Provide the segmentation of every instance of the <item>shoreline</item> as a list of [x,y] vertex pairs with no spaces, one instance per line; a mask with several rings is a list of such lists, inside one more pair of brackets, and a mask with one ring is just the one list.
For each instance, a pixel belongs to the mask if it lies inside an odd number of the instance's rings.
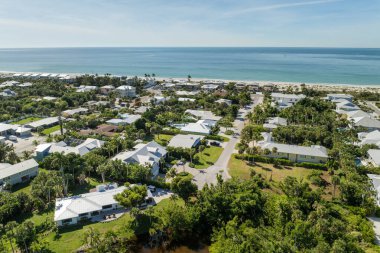
[[[339,84],[333,83],[299,82],[291,81],[293,82],[283,81],[254,80],[241,80],[229,79],[207,78],[201,78],[191,78],[191,81],[196,82],[209,82],[211,81],[228,83],[231,82],[247,84],[251,84],[254,83],[260,85],[258,86],[273,85],[281,88],[296,87],[300,88],[301,84],[305,84],[306,86],[310,86],[319,90],[328,90],[337,89],[344,90],[342,89],[360,91],[367,90],[380,92],[380,84]],[[10,71],[0,71],[0,76],[6,75],[17,74],[55,74],[66,75],[74,77],[85,75],[96,75],[91,73],[60,73],[38,72],[32,72],[24,71],[26,72]],[[161,81],[184,80],[187,80],[187,77],[164,77],[156,76],[154,80]],[[118,77],[121,75],[110,75],[114,77]],[[145,76],[136,76],[139,78],[145,78]],[[133,77],[137,75],[127,75],[129,77]],[[100,76],[105,76],[103,75],[97,75]]]

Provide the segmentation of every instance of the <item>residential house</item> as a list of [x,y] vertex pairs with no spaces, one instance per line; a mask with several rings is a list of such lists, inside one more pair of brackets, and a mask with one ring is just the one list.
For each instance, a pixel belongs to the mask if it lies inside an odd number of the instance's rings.
[[380,167],[380,149],[371,149],[367,151],[368,158],[368,162],[371,164],[376,167]]
[[152,103],[156,104],[157,105],[163,103],[168,100],[168,98],[161,96],[154,96],[152,99]]
[[194,148],[201,144],[201,140],[205,137],[204,136],[198,135],[190,135],[178,134],[173,137],[168,144],[169,147],[182,148]]
[[[97,221],[102,220],[104,215],[123,211],[124,207],[119,204],[113,197],[127,189],[125,186],[117,187],[117,184],[112,184],[110,185],[102,185],[98,186],[96,191],[80,195],[56,199],[55,208],[54,220],[58,226],[74,225],[75,224],[82,220],[88,220]],[[153,197],[152,193],[148,189],[146,201],[150,201]],[[133,187],[136,185],[131,185],[128,187]]]
[[372,174],[367,174],[367,176],[371,179],[374,192],[375,190],[376,192],[376,200],[377,206],[380,206],[380,175]]
[[76,92],[83,93],[81,92],[86,92],[97,91],[98,89],[98,87],[96,86],[86,86],[82,85],[78,87],[76,91]]
[[191,98],[181,97],[177,99],[179,100],[177,101],[182,102],[195,102],[196,100]]
[[225,99],[221,98],[222,99],[219,99],[215,101],[216,103],[221,104],[232,105],[232,100]]
[[41,160],[45,157],[53,153],[62,153],[66,155],[70,153],[78,154],[78,155],[82,156],[94,150],[103,146],[105,142],[103,141],[91,138],[87,139],[76,146],[71,146],[65,142],[63,141],[56,143],[49,143],[41,144],[37,146],[35,151],[37,160]]
[[0,98],[1,96],[4,97],[13,97],[17,96],[17,93],[9,89],[6,89],[1,92],[0,93]]
[[142,117],[140,116],[142,115],[137,115],[129,114],[125,113],[127,114],[122,114],[120,115],[121,119],[112,119],[107,121],[106,123],[111,124],[109,125],[122,126],[129,125],[135,122]]
[[14,125],[10,124],[0,123],[0,136],[4,136],[11,135],[15,134],[15,132],[19,126],[18,125]]
[[146,165],[151,167],[151,172],[153,177],[156,177],[159,173],[160,163],[160,159],[166,157],[167,152],[165,148],[154,141],[145,144],[141,143],[136,145],[133,151],[122,152],[115,156],[112,160],[120,160],[126,163],[136,163],[142,165]]
[[77,114],[81,115],[87,113],[88,111],[88,109],[86,108],[75,108],[77,109],[72,109],[63,111],[62,114],[65,117],[71,117]]
[[100,93],[104,95],[108,95],[109,94],[116,89],[115,88],[115,87],[111,85],[108,85],[100,87]]
[[179,125],[178,127],[182,132],[198,134],[207,135],[211,134],[212,128],[216,125],[217,121],[211,120],[198,120],[198,121],[194,123],[190,123],[182,125]]
[[136,97],[136,88],[132,86],[126,85],[122,86],[118,86],[120,87],[116,88],[116,91],[119,95],[121,97],[131,98]]
[[215,84],[204,84],[206,85],[202,85],[201,88],[203,90],[211,92],[217,90],[219,87],[219,85]]
[[49,117],[47,118],[46,118],[36,121],[25,124],[25,127],[31,128],[34,131],[38,129],[39,128],[45,128],[54,126],[59,124],[59,117]]
[[16,136],[18,136],[22,138],[31,136],[31,128],[23,127],[25,126],[21,126],[17,128],[15,132]]
[[218,121],[223,117],[217,116],[213,113],[211,111],[195,110],[194,110],[189,109],[184,112],[188,114],[189,114],[197,118],[204,120],[209,120]]
[[118,126],[112,125],[103,124],[98,126],[97,127],[95,130],[90,129],[88,130],[81,130],[80,133],[82,135],[87,135],[96,134],[104,136],[111,137],[117,133]]
[[366,117],[357,117],[359,118],[354,118],[352,119],[353,123],[353,125],[357,127],[361,127],[365,128],[369,131],[376,130],[380,130],[380,121],[378,120]]
[[263,126],[265,128],[269,130],[271,130],[275,129],[279,126],[287,126],[287,120],[285,118],[277,117],[272,117],[274,118],[269,118]]
[[343,99],[351,102],[353,101],[353,96],[348,94],[327,94],[326,99],[331,101],[333,102],[337,100]]
[[304,99],[306,96],[302,94],[298,95],[294,94],[273,93],[271,95],[273,103],[280,109],[284,109],[292,106],[302,99]]
[[6,183],[12,185],[30,180],[30,178],[37,176],[38,172],[38,164],[34,159],[30,159],[13,165],[6,163],[0,163],[0,187]]
[[360,141],[359,144],[360,146],[367,145],[372,145],[370,144],[377,145],[380,149],[380,131],[378,130],[374,130],[376,131],[368,132],[364,132],[358,133],[358,137]]
[[356,111],[361,109],[358,106],[351,102],[347,100],[345,100],[336,104],[336,111],[339,113],[343,113],[351,111]]

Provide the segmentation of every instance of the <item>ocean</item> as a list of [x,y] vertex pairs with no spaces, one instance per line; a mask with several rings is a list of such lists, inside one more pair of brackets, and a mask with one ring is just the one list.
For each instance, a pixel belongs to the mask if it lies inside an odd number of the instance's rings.
[[158,77],[186,78],[189,74],[194,78],[269,81],[342,84],[365,85],[380,85],[380,49],[313,48],[40,48],[38,49],[0,49],[0,71],[23,72],[72,73],[78,73],[103,74],[108,73],[116,75],[141,76],[154,73]]

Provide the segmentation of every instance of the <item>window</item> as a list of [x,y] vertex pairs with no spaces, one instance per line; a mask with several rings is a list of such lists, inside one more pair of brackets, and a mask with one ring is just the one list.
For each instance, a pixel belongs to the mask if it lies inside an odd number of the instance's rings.
[[110,205],[108,205],[102,206],[102,209],[107,209],[112,208],[112,204]]
[[72,222],[72,221],[71,217],[70,219],[66,219],[62,221],[62,224],[67,224]]
[[89,214],[87,213],[81,213],[83,214],[79,214],[79,217],[87,216]]

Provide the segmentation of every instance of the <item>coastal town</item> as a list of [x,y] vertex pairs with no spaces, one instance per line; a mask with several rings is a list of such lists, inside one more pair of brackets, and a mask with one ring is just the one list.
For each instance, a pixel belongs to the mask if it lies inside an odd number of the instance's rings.
[[[154,74],[137,77],[105,75],[79,75],[39,73],[1,73],[0,81],[0,252],[137,252],[143,248],[158,248],[184,245],[188,238],[196,239],[200,247],[209,247],[212,251],[229,244],[229,253],[241,243],[231,239],[233,233],[259,248],[258,239],[271,231],[278,238],[285,238],[282,245],[273,238],[267,240],[275,252],[305,251],[313,248],[317,252],[377,252],[380,239],[380,132],[380,89],[375,87],[343,87],[272,83],[193,79],[190,75],[183,79],[159,78]],[[246,223],[238,222],[241,217],[250,221]],[[315,239],[311,233],[320,234],[320,239]]]

